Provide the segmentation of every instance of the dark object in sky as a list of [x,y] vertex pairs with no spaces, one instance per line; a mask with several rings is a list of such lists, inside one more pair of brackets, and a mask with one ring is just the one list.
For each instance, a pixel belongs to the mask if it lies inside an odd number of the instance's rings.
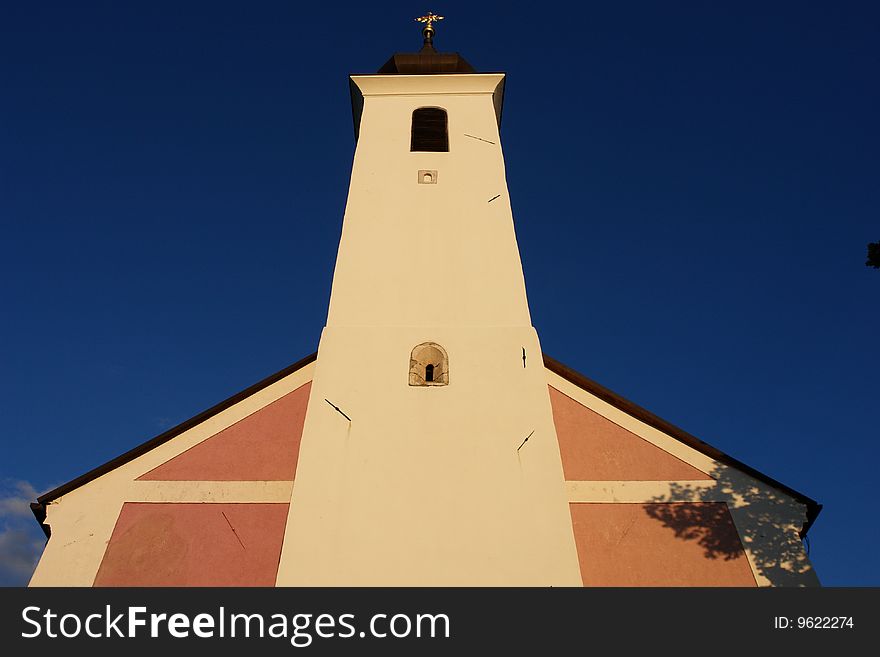
[[868,243],[868,250],[866,266],[876,268],[880,268],[880,242]]

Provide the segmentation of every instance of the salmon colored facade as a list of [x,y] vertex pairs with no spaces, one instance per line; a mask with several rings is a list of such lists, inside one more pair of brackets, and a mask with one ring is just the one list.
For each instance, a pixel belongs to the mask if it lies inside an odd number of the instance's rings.
[[[327,318],[316,355],[299,362],[183,424],[39,498],[32,508],[50,538],[31,581],[31,586],[805,586],[819,584],[800,541],[820,509],[815,502],[722,453],[544,356],[531,320],[515,232],[499,130],[506,78],[502,73],[478,74],[458,55],[437,56],[428,42],[420,54],[397,54],[375,75],[350,76],[357,143]],[[416,119],[425,108],[441,119],[422,125]]]
[[[67,493],[48,505],[46,521],[54,531],[31,585],[134,586],[276,586],[283,544],[297,506],[294,483],[304,418],[309,405],[327,406],[324,399],[311,397],[312,362],[136,458]],[[561,458],[571,531],[576,549],[578,583],[587,586],[724,586],[813,585],[817,582],[796,535],[805,518],[802,506],[766,484],[731,469],[611,405],[548,368],[543,368]],[[80,535],[65,543],[65,515],[76,515]],[[253,455],[274,455],[265,468]],[[412,464],[415,476],[431,464]],[[95,522],[114,510],[112,523]],[[768,507],[775,515],[768,526]]]
[[297,389],[167,462],[138,478],[145,481],[201,480],[206,481],[294,481],[304,420],[311,387],[310,381]]
[[581,480],[634,480],[653,481],[682,480],[711,480],[710,476],[700,471],[568,397],[551,386],[549,390],[554,419],[566,480],[574,481]]
[[[737,532],[724,502],[666,504],[625,504],[603,503],[571,504],[572,521],[578,549],[580,568],[584,586],[652,586],[659,587],[682,586],[722,586],[755,587],[756,583]],[[673,515],[687,514],[693,522],[678,528],[657,520],[673,505],[677,507]]]
[[288,509],[288,504],[212,504],[174,503],[125,503],[94,581],[94,586],[274,586]]

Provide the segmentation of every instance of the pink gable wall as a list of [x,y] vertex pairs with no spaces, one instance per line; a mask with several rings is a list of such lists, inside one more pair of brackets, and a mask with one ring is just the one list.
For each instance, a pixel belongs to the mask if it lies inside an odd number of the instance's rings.
[[139,480],[246,481],[290,481],[294,479],[303,427],[311,386],[309,382],[140,477]]
[[729,586],[754,587],[756,582],[726,504],[722,502],[639,504],[595,503],[571,503],[570,507],[582,578],[584,586]]
[[288,511],[289,504],[125,503],[119,517],[93,586],[274,586]]
[[550,386],[549,390],[554,422],[557,432],[565,477],[569,481],[656,481],[679,480],[707,480],[711,477],[598,414]]

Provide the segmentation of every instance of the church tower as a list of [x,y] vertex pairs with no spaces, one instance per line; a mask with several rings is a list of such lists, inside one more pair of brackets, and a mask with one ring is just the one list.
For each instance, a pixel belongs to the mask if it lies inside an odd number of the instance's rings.
[[419,53],[396,53],[376,74],[350,76],[350,87],[357,143],[327,317],[318,351],[147,442],[39,497],[31,508],[49,538],[30,586],[808,586],[819,584],[801,541],[822,508],[815,501],[739,461],[542,353],[530,315],[507,187],[499,129],[506,75],[476,72],[459,54],[437,52],[433,44],[435,15],[422,16],[424,44]]
[[326,327],[321,338],[288,525],[278,584],[574,585],[579,583],[577,558],[538,336],[531,323],[506,182],[499,130],[505,75],[476,73],[460,55],[437,53],[432,44],[433,28],[428,21],[420,54],[397,54],[376,74],[350,77],[357,142]]

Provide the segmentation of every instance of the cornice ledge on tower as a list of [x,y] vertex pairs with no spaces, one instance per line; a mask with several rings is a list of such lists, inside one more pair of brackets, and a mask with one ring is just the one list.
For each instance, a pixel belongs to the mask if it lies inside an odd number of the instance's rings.
[[506,73],[493,73],[463,74],[407,75],[351,75],[350,79],[362,96],[410,95],[427,94],[494,94],[500,91],[504,82]]
[[359,137],[361,116],[365,97],[374,97],[436,95],[491,95],[495,109],[497,122],[500,128],[503,107],[506,73],[493,73],[414,75],[383,75],[369,74],[349,76],[349,82],[355,137],[356,142]]

